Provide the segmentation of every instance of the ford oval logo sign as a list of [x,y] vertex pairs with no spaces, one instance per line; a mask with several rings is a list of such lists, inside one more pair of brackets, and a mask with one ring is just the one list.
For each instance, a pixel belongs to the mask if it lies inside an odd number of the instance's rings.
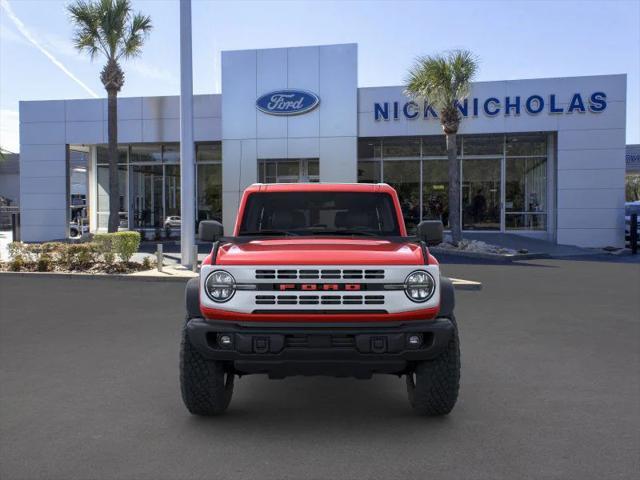
[[286,89],[270,92],[259,97],[256,102],[257,109],[265,113],[273,115],[296,115],[305,113],[310,111],[317,107],[320,101],[319,97],[313,93],[301,90]]

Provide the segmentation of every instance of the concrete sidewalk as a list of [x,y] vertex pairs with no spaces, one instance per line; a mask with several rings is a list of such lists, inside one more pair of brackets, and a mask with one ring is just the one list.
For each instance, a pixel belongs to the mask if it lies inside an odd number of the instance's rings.
[[466,232],[463,236],[467,239],[482,241],[494,245],[519,251],[523,249],[527,250],[531,254],[544,254],[554,258],[602,254],[604,250],[600,249],[581,248],[577,246],[565,245],[560,245],[544,240],[536,239],[514,234],[497,232],[484,232],[470,233]]

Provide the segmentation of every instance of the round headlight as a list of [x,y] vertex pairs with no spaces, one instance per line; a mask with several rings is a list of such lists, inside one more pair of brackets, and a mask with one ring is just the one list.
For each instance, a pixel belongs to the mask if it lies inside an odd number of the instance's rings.
[[405,281],[405,292],[409,299],[419,303],[425,302],[435,293],[435,281],[431,274],[425,271],[417,270],[408,275]]
[[236,288],[235,280],[231,274],[223,270],[217,270],[210,273],[205,282],[205,290],[210,299],[216,302],[222,303],[231,299],[235,292]]

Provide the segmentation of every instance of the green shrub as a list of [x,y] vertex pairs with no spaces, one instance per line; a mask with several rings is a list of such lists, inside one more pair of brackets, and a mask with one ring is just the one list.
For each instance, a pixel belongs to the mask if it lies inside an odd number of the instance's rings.
[[22,270],[25,266],[25,263],[23,257],[19,254],[14,254],[14,255],[9,263],[9,270],[14,272],[18,272]]
[[66,248],[67,244],[62,243],[58,242],[47,242],[39,245],[39,253],[42,254],[54,255],[60,253],[60,251]]
[[60,255],[60,261],[64,267],[70,270],[85,270],[92,267],[99,259],[99,251],[97,245],[94,243],[80,243],[76,244],[66,244]]
[[96,243],[84,243],[84,244],[73,245],[75,252],[75,256],[78,266],[83,269],[86,269],[91,267],[97,263],[99,259],[99,252]]
[[153,265],[151,259],[147,256],[145,256],[142,261],[142,268],[145,270],[149,270],[153,268]]
[[137,252],[140,245],[140,234],[137,232],[128,231],[130,232],[117,232],[113,234],[114,240],[113,240],[115,252],[119,255],[122,261],[129,262],[132,256]]
[[48,272],[52,270],[53,264],[52,259],[48,254],[44,253],[38,259],[36,264],[36,268],[38,272]]
[[93,239],[97,246],[99,253],[102,255],[103,261],[109,265],[113,264],[115,260],[114,243],[114,237],[112,233],[103,233],[101,234],[96,234]]

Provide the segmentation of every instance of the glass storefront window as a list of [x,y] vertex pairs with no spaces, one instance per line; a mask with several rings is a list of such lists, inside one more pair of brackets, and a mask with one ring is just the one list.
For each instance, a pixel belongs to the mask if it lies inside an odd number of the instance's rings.
[[[129,223],[128,216],[131,211],[131,228],[140,229],[162,229],[165,225],[167,217],[180,217],[180,152],[178,142],[170,144],[140,144],[119,146],[120,178],[120,208],[121,228],[127,228]],[[197,206],[196,221],[209,218],[221,219],[221,142],[196,144],[197,180]],[[97,167],[96,171],[98,228],[106,230],[108,221],[108,151],[106,146],[101,145],[97,147]],[[174,220],[172,230],[177,230]]]
[[144,163],[155,162],[160,163],[162,160],[162,146],[159,144],[141,144],[137,145],[131,145],[130,163]]
[[[542,132],[501,135],[458,135],[458,153],[464,152],[461,183],[463,228],[467,230],[487,229],[492,230],[547,230],[547,134]],[[446,141],[445,136],[358,138],[358,182],[375,183],[382,181],[390,184],[398,191],[407,228],[411,231],[421,219],[440,219],[448,227],[448,162],[446,158]],[[180,216],[180,192],[179,143],[119,145],[121,226],[135,228],[162,228],[166,216]],[[221,141],[196,144],[197,180],[197,220],[221,217],[222,159]],[[258,177],[260,182],[319,182],[319,160],[315,158],[302,159],[262,159],[258,161]],[[104,144],[97,147],[97,210],[99,228],[106,228],[108,217],[108,150]]]
[[391,137],[383,139],[382,148],[382,156],[386,159],[392,158],[396,159],[403,158],[420,158],[421,144],[421,139],[418,137]]
[[504,147],[504,135],[462,135],[464,157],[476,155],[502,155]]
[[501,159],[464,159],[462,165],[462,222],[464,230],[500,230],[501,222],[500,202],[501,194]]
[[221,142],[213,143],[200,143],[196,145],[197,179],[196,193],[197,197],[196,230],[198,230],[199,222],[203,220],[211,220],[222,221],[222,153]]
[[[547,228],[546,188],[547,134],[543,132],[530,132],[521,134],[459,135],[457,145],[459,160],[464,150],[464,164],[461,170],[461,181],[463,230],[499,230],[520,229],[543,230]],[[409,227],[424,219],[441,219],[448,228],[448,161],[446,157],[446,139],[444,135],[419,137],[399,137],[361,138],[358,142],[358,182],[387,182],[396,188],[402,200],[406,223]],[[422,158],[422,178],[415,162]],[[516,164],[511,160],[524,160],[525,164]],[[416,199],[422,199],[422,208],[418,207]],[[502,184],[503,175],[507,180]]]
[[382,140],[377,138],[360,138],[358,141],[358,159],[380,159],[382,154],[381,152],[382,144]]
[[527,134],[506,135],[506,150],[505,154],[507,157],[512,156],[547,156],[547,138],[545,134],[539,133],[525,133]]
[[277,162],[265,162],[259,165],[260,171],[263,176],[259,175],[258,181],[261,183],[275,183],[278,181],[277,170]]
[[258,160],[258,179],[259,183],[278,183],[319,182],[319,159],[314,158],[308,159],[262,159]]
[[547,226],[547,214],[505,214],[505,228],[509,230],[546,230]]
[[162,148],[162,159],[164,163],[179,163],[180,159],[180,149],[179,144],[165,144]]
[[[101,146],[97,146],[97,164],[100,165],[109,163],[108,151],[108,147],[100,145]],[[128,149],[126,146],[118,146],[118,164],[127,164]]]
[[180,165],[166,165],[164,175],[164,191],[165,207],[164,212],[165,222],[168,216],[180,216]]
[[300,181],[300,161],[279,161],[277,164],[277,183],[295,183]]
[[[109,206],[109,169],[108,165],[97,165],[97,206],[98,228],[108,228]],[[119,165],[118,170],[119,206],[120,228],[128,228],[128,183],[127,179],[128,169],[127,165]]]
[[[447,154],[446,149],[446,139],[444,135],[438,136],[430,136],[422,137],[422,157],[439,156],[444,156]],[[460,150],[460,141],[458,140],[457,145],[458,153]]]
[[423,163],[423,179],[422,184],[423,206],[422,220],[441,220],[444,226],[448,227],[449,206],[448,191],[449,187],[448,172],[448,160],[425,160]]
[[415,227],[420,220],[420,160],[408,160],[404,161],[389,161],[384,163],[384,181],[394,188],[398,194],[407,230],[412,232],[415,231]]
[[88,185],[87,170],[89,162],[89,155],[87,150],[69,147],[69,204],[70,211],[69,220],[79,225],[88,225],[87,210]]
[[533,158],[507,158],[505,162],[506,171],[505,200],[505,228],[510,229],[546,230],[546,215],[540,215],[546,213],[547,162],[546,158],[535,157]]
[[221,164],[197,164],[197,221],[208,220],[213,220],[222,221],[222,168]]
[[215,142],[217,143],[197,144],[196,149],[196,162],[221,162],[222,158],[221,143],[219,142]]
[[163,224],[163,207],[162,203],[163,195],[163,165],[131,165],[131,184],[133,228],[161,228]]
[[381,161],[358,161],[357,167],[358,179],[358,183],[377,183],[381,182]]
[[309,159],[307,162],[307,182],[317,183],[320,181],[319,168],[319,159]]

